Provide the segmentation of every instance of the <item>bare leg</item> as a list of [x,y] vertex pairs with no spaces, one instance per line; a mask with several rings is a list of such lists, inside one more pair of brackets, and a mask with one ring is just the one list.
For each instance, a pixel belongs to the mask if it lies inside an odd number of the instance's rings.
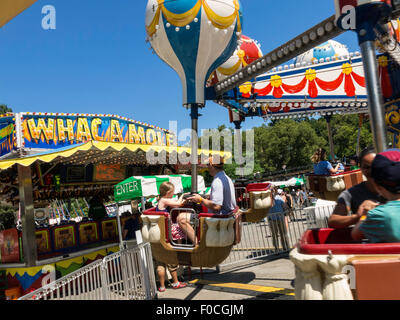
[[157,272],[159,279],[160,284],[160,288],[165,288],[165,278],[166,274],[165,267],[159,266],[157,268]]
[[187,217],[189,215],[186,213],[180,213],[177,218],[177,222],[182,230],[183,230],[192,243],[195,244],[195,232],[189,221]]

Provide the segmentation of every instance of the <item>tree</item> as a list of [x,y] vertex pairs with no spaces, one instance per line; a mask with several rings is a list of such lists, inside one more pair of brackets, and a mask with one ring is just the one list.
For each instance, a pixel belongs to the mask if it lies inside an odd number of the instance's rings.
[[281,170],[284,165],[289,168],[309,165],[311,156],[317,148],[326,145],[326,140],[317,135],[315,131],[307,121],[298,122],[289,119],[285,119],[275,123],[271,128],[264,125],[258,128],[254,128],[255,132],[255,147],[256,157],[264,171],[270,171]]
[[11,113],[12,111],[12,109],[8,107],[8,106],[4,104],[0,104],[0,114]]

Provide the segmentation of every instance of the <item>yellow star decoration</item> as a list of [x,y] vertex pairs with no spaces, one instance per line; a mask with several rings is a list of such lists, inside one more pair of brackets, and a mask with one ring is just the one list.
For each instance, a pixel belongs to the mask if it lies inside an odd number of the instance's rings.
[[380,56],[378,59],[379,66],[383,67],[387,67],[388,65],[388,60],[386,56]]
[[348,63],[344,63],[342,67],[342,70],[344,74],[349,75],[353,72],[352,67],[352,65]]
[[239,87],[240,93],[245,94],[247,94],[251,92],[252,87],[252,83],[250,82],[245,82],[244,84]]
[[270,82],[273,87],[278,88],[282,85],[282,80],[280,76],[278,75],[274,75],[273,77],[272,75]]
[[314,69],[310,69],[306,70],[305,76],[308,81],[312,81],[316,79],[317,75],[316,74],[316,70]]

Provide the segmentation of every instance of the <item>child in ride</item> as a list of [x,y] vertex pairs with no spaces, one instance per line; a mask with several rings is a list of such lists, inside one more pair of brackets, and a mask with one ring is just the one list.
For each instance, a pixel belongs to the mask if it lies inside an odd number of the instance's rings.
[[[183,206],[184,202],[183,195],[178,199],[173,199],[175,189],[174,185],[170,182],[165,182],[160,185],[159,192],[159,200],[156,209],[156,211],[162,212],[166,212],[170,213],[173,208],[179,208]],[[176,223],[172,223],[171,230],[173,240],[177,240],[180,244],[182,240],[187,238],[185,231]]]

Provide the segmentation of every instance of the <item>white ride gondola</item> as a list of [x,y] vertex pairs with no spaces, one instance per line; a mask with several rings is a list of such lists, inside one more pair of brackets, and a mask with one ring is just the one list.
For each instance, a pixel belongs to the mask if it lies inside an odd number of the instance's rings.
[[[141,231],[143,240],[151,243],[153,256],[158,261],[170,264],[176,264],[197,267],[214,267],[224,261],[229,255],[233,246],[240,242],[240,218],[237,214],[238,209],[228,215],[210,214],[205,207],[194,204],[185,208],[173,209],[170,213],[157,211],[155,207],[143,211],[141,215],[142,226]],[[162,182],[168,181],[174,184],[176,194],[190,191],[191,185],[191,176],[175,175],[173,176],[133,177],[122,182],[115,187],[116,201],[153,197],[159,194],[158,188]],[[195,243],[180,244],[172,239],[172,224],[176,223],[177,216],[182,212],[191,213],[191,223],[195,231],[196,239]],[[199,191],[205,191],[203,178],[198,175],[198,187]]]

